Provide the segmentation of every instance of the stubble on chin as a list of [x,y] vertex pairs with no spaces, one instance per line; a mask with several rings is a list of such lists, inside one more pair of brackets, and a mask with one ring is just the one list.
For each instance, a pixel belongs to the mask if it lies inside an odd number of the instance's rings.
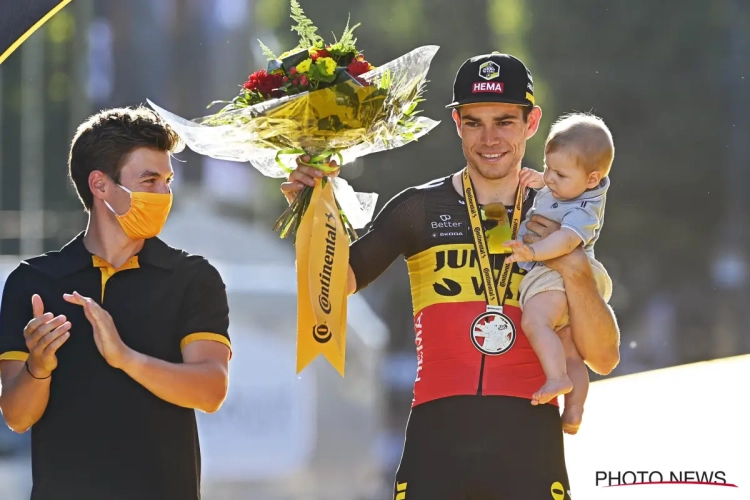
[[472,166],[482,177],[488,180],[497,180],[502,179],[512,174],[517,171],[512,163],[506,163],[494,166],[484,165],[474,162]]

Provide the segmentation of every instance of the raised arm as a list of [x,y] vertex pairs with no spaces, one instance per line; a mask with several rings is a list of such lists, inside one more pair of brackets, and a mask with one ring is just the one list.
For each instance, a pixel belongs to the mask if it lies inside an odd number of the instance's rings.
[[[366,287],[384,272],[398,257],[406,252],[411,242],[410,227],[415,224],[414,218],[420,215],[421,196],[413,189],[408,189],[391,199],[373,220],[367,232],[350,246],[350,253],[347,283],[347,290],[350,295]],[[317,169],[298,164],[297,168],[291,173],[287,182],[282,183],[281,189],[290,204],[305,186],[313,187],[316,179],[320,178],[325,174]],[[331,176],[336,176],[340,172],[336,170]],[[335,162],[331,162],[331,166],[336,166]]]
[[33,426],[44,414],[49,398],[52,373],[57,366],[56,350],[68,339],[70,324],[64,316],[53,317],[51,313],[44,313],[42,299],[36,294],[30,299],[21,283],[17,280],[18,276],[14,271],[8,279],[4,291],[0,319],[0,374],[2,385],[0,396],[0,410],[9,428],[18,433],[23,433]]

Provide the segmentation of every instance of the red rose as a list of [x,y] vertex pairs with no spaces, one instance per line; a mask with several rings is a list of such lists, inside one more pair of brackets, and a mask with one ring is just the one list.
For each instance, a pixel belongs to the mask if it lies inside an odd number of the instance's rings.
[[261,79],[258,89],[265,95],[271,95],[273,91],[277,89],[282,86],[283,82],[283,76],[280,74],[266,74],[264,78]]
[[272,92],[281,86],[283,82],[283,76],[280,74],[268,74],[266,70],[262,69],[250,75],[248,79],[243,86],[246,90],[256,90],[265,96],[280,96],[280,92]]
[[300,84],[303,86],[307,86],[309,82],[307,77],[306,75],[302,75],[302,76],[300,79]]
[[356,77],[369,71],[370,71],[370,65],[367,61],[361,60],[356,60],[351,62],[347,68],[347,72],[354,77]]
[[265,72],[265,70],[261,70],[254,73],[249,76],[247,81],[243,84],[243,88],[250,91],[255,90],[258,88],[259,79],[261,78],[260,74]]

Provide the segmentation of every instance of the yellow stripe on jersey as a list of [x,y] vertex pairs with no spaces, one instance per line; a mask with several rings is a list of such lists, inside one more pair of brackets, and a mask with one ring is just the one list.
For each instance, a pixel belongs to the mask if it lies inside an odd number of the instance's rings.
[[182,339],[180,345],[180,349],[183,350],[188,345],[193,342],[202,340],[213,341],[221,343],[232,349],[231,343],[228,338],[222,335],[214,333],[208,332],[197,332],[188,335]]
[[[481,277],[478,257],[473,244],[452,244],[432,247],[407,259],[412,295],[414,314],[430,305],[443,303],[485,301],[484,287]],[[520,282],[525,272],[514,267],[507,293],[506,305],[518,307]],[[501,257],[497,255],[497,262],[493,269],[495,281],[498,281],[501,268]],[[495,256],[491,254],[490,261],[494,260]]]
[[0,361],[27,361],[28,357],[29,357],[29,353],[20,351],[10,351],[0,354]]

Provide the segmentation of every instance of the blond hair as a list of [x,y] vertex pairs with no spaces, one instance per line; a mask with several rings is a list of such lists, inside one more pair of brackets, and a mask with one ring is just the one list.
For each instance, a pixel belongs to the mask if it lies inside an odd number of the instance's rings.
[[571,113],[562,116],[552,124],[550,131],[545,143],[545,154],[551,153],[562,150],[568,150],[574,157],[578,165],[588,173],[599,171],[603,176],[607,176],[611,168],[614,157],[614,147],[612,135],[608,127],[601,118],[589,113]]

